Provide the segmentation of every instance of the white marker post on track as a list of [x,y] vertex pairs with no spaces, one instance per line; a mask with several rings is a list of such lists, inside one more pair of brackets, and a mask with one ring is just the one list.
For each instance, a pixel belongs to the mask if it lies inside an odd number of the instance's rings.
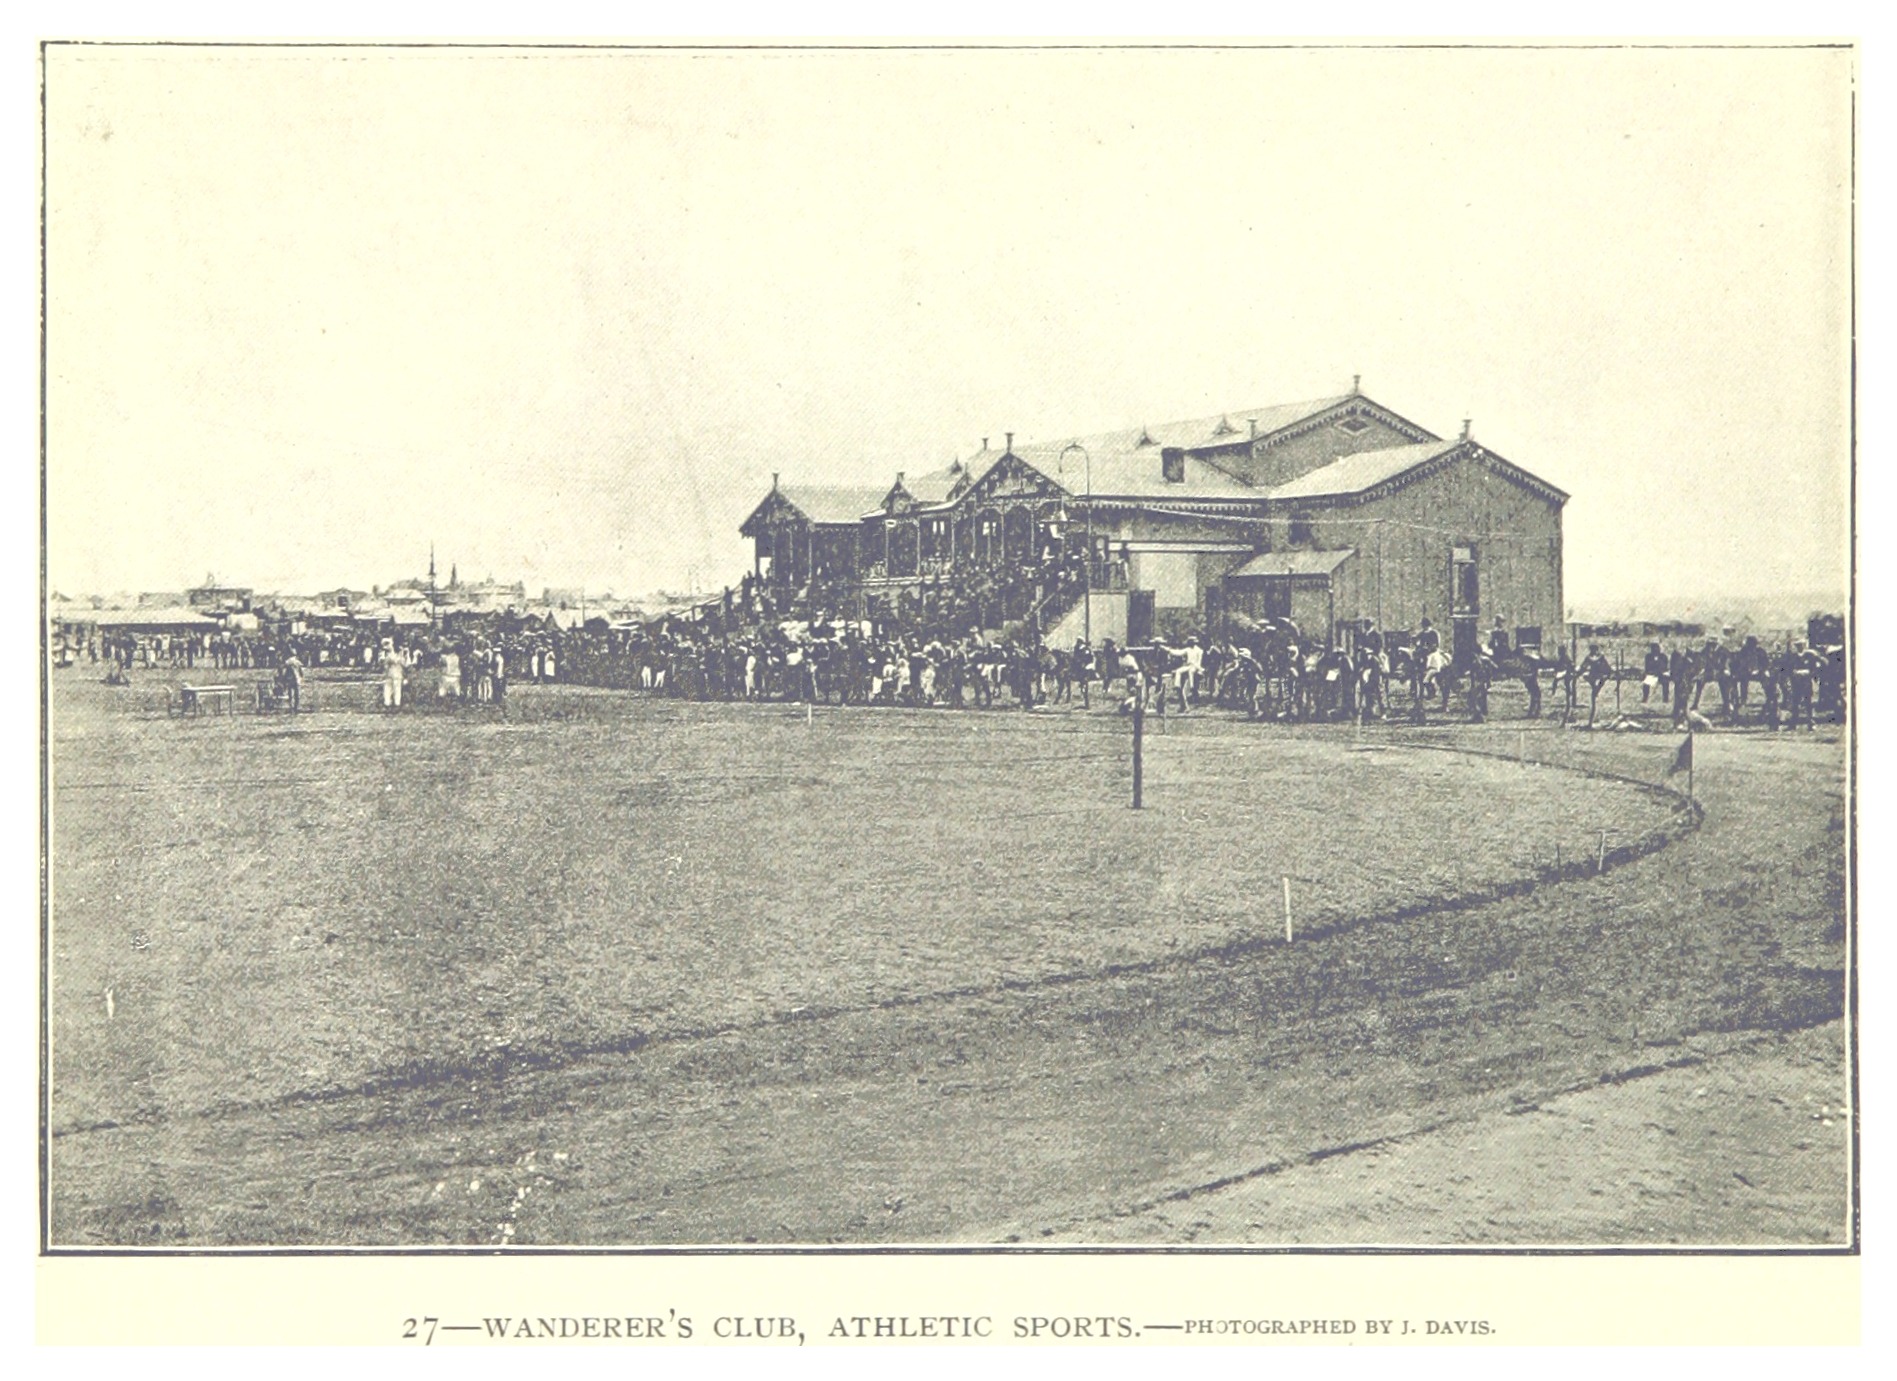
[[1292,943],[1294,938],[1290,879],[1287,875],[1282,877],[1285,930],[1285,937],[1287,944]]

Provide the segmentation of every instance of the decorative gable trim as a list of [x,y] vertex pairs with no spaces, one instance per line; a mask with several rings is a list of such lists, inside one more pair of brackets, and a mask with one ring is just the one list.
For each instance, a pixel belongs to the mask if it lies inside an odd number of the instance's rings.
[[918,507],[917,502],[899,477],[881,502],[878,512],[884,515],[891,516],[907,513]]
[[1011,453],[997,461],[966,493],[976,503],[993,498],[1025,495],[1046,498],[1071,497],[1066,489],[1034,466]]
[[1326,428],[1353,421],[1379,423],[1414,444],[1440,440],[1436,435],[1371,400],[1358,396],[1256,439],[1249,447],[1252,456],[1259,456],[1273,447]]
[[774,519],[792,518],[809,524],[809,517],[778,490],[773,488],[739,527],[741,536],[754,537]]
[[1349,494],[1307,496],[1291,500],[1274,500],[1271,508],[1276,515],[1307,507],[1351,507],[1378,500],[1439,472],[1464,459],[1479,463],[1503,479],[1558,507],[1565,504],[1569,495],[1474,442],[1465,442],[1362,490]]
[[1491,452],[1479,446],[1474,446],[1472,456],[1503,478],[1557,506],[1564,505],[1570,496],[1564,491]]

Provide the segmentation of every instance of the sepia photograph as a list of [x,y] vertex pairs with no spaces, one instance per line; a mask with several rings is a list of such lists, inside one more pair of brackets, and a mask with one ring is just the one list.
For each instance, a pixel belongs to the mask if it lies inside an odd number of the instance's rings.
[[51,41],[43,44],[41,1253],[1257,1252],[1857,1253],[1854,45],[1754,44],[493,45]]

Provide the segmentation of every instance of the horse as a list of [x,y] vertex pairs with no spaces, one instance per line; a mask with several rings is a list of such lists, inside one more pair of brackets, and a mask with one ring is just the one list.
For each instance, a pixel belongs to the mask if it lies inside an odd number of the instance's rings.
[[1043,646],[1039,654],[1039,667],[1042,690],[1049,703],[1070,702],[1072,689],[1072,668],[1068,658],[1062,656],[1052,648]]
[[1222,664],[1214,683],[1213,696],[1216,703],[1231,708],[1242,708],[1253,712],[1263,674],[1260,664],[1249,651],[1238,650]]
[[1356,710],[1358,722],[1367,724],[1374,718],[1382,718],[1389,712],[1385,699],[1385,681],[1389,672],[1382,652],[1366,652],[1360,659],[1355,671]]
[[1539,718],[1541,713],[1542,691],[1540,677],[1544,668],[1554,665],[1536,653],[1518,649],[1511,656],[1494,658],[1495,673],[1499,678],[1519,681],[1528,696],[1527,718]]
[[969,652],[968,663],[969,679],[973,687],[977,705],[983,707],[992,706],[998,694],[1006,667],[1005,653],[990,644],[983,644]]
[[1316,658],[1310,679],[1312,717],[1320,719],[1343,718],[1353,713],[1355,692],[1355,669],[1347,653],[1338,648],[1328,648]]
[[1268,641],[1262,661],[1263,674],[1260,681],[1256,706],[1258,717],[1272,717],[1282,720],[1295,720],[1303,717],[1307,709],[1307,667],[1304,655],[1296,643],[1285,639]]
[[1519,654],[1511,654],[1505,659],[1499,659],[1486,650],[1479,648],[1471,658],[1451,662],[1436,675],[1443,709],[1447,712],[1452,688],[1466,683],[1466,704],[1470,721],[1478,723],[1487,720],[1489,691],[1495,679],[1520,679],[1528,690],[1530,700],[1529,717],[1538,717],[1540,705],[1539,661],[1525,659]]
[[1446,709],[1448,692],[1445,676],[1451,666],[1439,649],[1426,654],[1420,652],[1413,643],[1403,642],[1390,645],[1390,678],[1408,686],[1410,719],[1415,723],[1422,723],[1425,717],[1427,702],[1432,693],[1439,695]]

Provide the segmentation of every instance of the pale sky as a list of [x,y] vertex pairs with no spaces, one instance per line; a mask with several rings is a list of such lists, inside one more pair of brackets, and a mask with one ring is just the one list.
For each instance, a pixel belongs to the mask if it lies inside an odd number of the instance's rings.
[[1366,394],[1446,436],[1469,416],[1483,444],[1567,490],[1567,602],[1843,588],[1848,567],[1851,55],[1843,50],[560,52],[58,48],[48,58],[49,569],[64,593],[181,588],[207,574],[268,590],[371,585],[423,573],[432,541],[444,572],[620,592],[735,581],[750,560],[736,527],[781,470],[787,482],[875,483],[938,466],[1009,430],[1025,442],[1340,393],[1361,373]]

